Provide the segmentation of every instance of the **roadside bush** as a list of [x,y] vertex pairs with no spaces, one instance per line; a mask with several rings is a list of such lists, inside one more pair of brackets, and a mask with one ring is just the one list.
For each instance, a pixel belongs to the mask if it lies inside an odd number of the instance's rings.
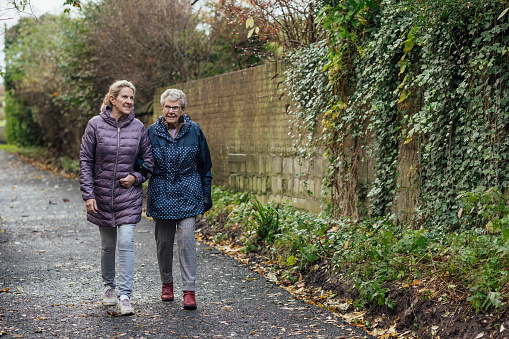
[[[214,202],[219,201],[207,214],[216,215],[226,210],[228,217],[223,221],[227,227],[234,227],[242,233],[237,238],[244,246],[243,252],[259,252],[268,257],[273,264],[272,269],[291,281],[297,281],[299,276],[314,269],[324,269],[342,278],[337,283],[353,286],[360,294],[355,303],[359,307],[368,307],[373,304],[391,308],[395,306],[388,294],[397,286],[409,287],[413,286],[420,287],[413,292],[421,299],[436,298],[443,300],[452,299],[467,299],[475,311],[484,311],[491,307],[504,308],[509,294],[509,241],[505,240],[502,233],[478,228],[458,230],[441,235],[424,228],[418,230],[406,228],[395,222],[396,217],[356,221],[347,218],[333,219],[325,216],[297,210],[287,203],[277,205],[272,203],[264,205],[255,199],[238,193],[234,195],[223,189],[214,187]],[[265,219],[274,221],[277,212],[277,230],[270,235],[260,232],[267,224],[261,223],[259,211],[264,211]],[[485,193],[475,192],[473,196]],[[214,225],[215,219],[208,219]],[[473,197],[466,193],[461,196]],[[472,208],[470,213],[478,213]],[[487,209],[480,206],[481,211]]]

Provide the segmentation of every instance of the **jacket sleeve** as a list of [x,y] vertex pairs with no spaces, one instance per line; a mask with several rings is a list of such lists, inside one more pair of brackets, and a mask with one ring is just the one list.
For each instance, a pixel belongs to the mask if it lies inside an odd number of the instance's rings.
[[202,183],[202,188],[204,196],[211,196],[211,187],[212,175],[211,171],[212,165],[210,153],[208,145],[204,133],[200,130],[200,154],[198,166],[198,170],[200,174]]
[[134,173],[132,173],[136,178],[136,185],[140,185],[144,183],[150,176],[153,171],[153,165],[154,167],[151,142],[148,136],[147,130],[144,127],[141,133],[142,133],[140,140],[140,151],[138,155]]
[[80,154],[80,171],[79,169],[80,187],[81,191],[83,200],[95,199],[94,190],[94,180],[93,176],[95,163],[96,135],[95,129],[92,123],[89,120],[89,122],[82,138]]

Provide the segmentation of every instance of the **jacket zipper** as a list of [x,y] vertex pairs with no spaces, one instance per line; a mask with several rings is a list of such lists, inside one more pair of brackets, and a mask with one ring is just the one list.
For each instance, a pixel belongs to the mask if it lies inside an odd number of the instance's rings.
[[112,187],[111,204],[111,208],[113,220],[113,226],[117,226],[116,225],[114,210],[114,193],[116,177],[116,173],[118,160],[119,147],[120,135],[120,127],[117,126],[117,145],[116,154],[113,177]]

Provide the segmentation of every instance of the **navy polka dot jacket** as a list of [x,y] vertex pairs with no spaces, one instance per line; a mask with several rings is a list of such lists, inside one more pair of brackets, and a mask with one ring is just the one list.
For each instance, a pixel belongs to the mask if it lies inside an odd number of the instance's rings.
[[191,120],[189,116],[184,115],[185,123],[174,140],[170,135],[163,124],[161,117],[152,125],[148,129],[148,134],[153,148],[154,168],[148,187],[147,215],[155,219],[180,219],[204,213],[204,196],[211,196],[211,169],[212,165],[209,148],[205,137],[199,125]]

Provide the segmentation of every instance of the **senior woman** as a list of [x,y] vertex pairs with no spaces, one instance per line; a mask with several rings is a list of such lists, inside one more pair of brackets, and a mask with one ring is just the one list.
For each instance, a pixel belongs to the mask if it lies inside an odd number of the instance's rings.
[[148,134],[152,144],[154,159],[154,171],[148,185],[147,215],[155,219],[155,237],[157,248],[157,255],[162,285],[161,300],[166,301],[173,301],[174,297],[173,288],[173,274],[172,270],[174,237],[177,230],[178,251],[182,281],[184,309],[193,310],[197,308],[195,295],[196,265],[195,220],[197,215],[202,214],[212,207],[211,192],[211,159],[206,139],[199,125],[191,120],[189,116],[184,114],[187,102],[186,95],[179,89],[168,89],[161,96],[161,102],[163,109],[163,115],[152,125],[148,129]]
[[[135,87],[130,81],[122,80],[112,84],[104,99],[100,114],[90,119],[82,138],[80,157],[80,187],[87,211],[87,220],[99,226],[101,241],[101,268],[104,287],[103,305],[108,306],[118,305],[118,314],[123,315],[131,315],[135,312],[129,300],[133,289],[134,267],[134,232],[136,224],[140,221],[142,209],[142,183],[146,181],[153,165],[151,144],[143,124],[134,117],[134,101]],[[115,293],[116,286],[115,277],[115,255],[117,243],[119,254],[118,301]],[[144,161],[141,171],[133,170],[138,157]]]

